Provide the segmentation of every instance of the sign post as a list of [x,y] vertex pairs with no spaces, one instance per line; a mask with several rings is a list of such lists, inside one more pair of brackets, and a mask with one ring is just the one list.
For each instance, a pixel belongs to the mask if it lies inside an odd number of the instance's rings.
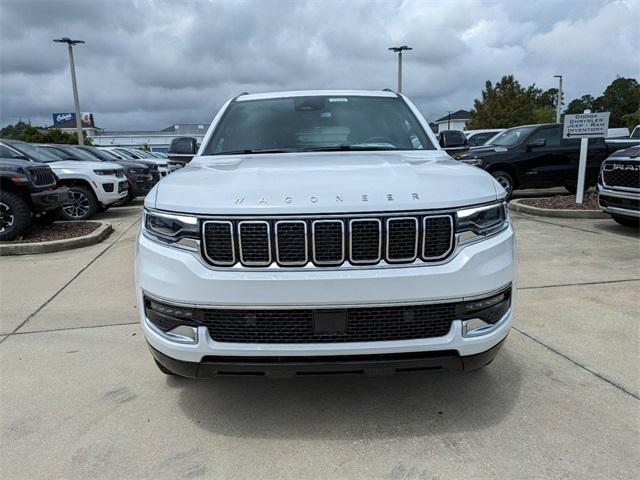
[[563,138],[568,139],[581,138],[576,198],[576,203],[583,204],[585,178],[586,174],[588,144],[589,138],[604,138],[607,134],[610,112],[595,113],[591,113],[589,109],[582,114],[571,114],[565,115],[564,119]]

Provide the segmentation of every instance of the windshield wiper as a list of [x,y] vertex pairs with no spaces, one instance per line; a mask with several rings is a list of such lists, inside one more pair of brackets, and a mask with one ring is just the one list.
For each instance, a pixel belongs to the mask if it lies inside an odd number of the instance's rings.
[[257,154],[280,153],[286,153],[291,152],[296,150],[286,149],[241,149],[237,150],[225,151],[214,154],[215,155],[228,155],[249,154]]
[[352,145],[344,144],[342,145],[329,146],[313,147],[307,147],[301,150],[304,151],[366,151],[389,150],[399,150],[395,147],[392,147],[376,145],[372,145],[368,146],[364,145]]

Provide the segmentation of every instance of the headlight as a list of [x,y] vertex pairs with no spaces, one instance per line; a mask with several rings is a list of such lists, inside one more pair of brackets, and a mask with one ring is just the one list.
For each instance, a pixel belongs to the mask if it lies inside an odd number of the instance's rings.
[[464,163],[479,167],[483,167],[484,163],[482,159],[476,157],[472,157],[470,158],[461,158],[460,160]]
[[118,174],[118,170],[112,169],[100,169],[96,170],[93,170],[93,172],[97,175],[107,176],[108,175],[116,176]]
[[156,212],[145,211],[144,217],[143,232],[152,239],[157,240],[183,248],[194,250],[198,250],[200,234],[198,218],[192,216],[171,214]]
[[127,171],[127,173],[134,174],[143,174],[145,173],[145,169],[143,168],[128,168]]
[[456,232],[460,235],[459,240],[461,242],[469,241],[482,236],[487,236],[498,232],[505,228],[508,222],[508,216],[505,202],[501,202],[494,204],[460,210],[456,212]]

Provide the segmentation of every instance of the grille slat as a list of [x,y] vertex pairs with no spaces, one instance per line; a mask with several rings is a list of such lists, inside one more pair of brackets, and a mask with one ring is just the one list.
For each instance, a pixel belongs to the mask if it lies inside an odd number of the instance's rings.
[[270,265],[271,259],[270,223],[266,221],[243,221],[238,223],[238,232],[240,256],[241,262],[247,265],[264,266]]
[[381,258],[382,236],[382,225],[380,219],[355,219],[350,221],[350,259],[352,263],[377,263]]
[[339,266],[346,262],[355,265],[374,265],[383,261],[396,264],[411,263],[419,257],[425,261],[436,261],[447,257],[454,248],[454,226],[451,214],[409,216],[349,217],[334,219],[313,218],[303,219],[269,218],[262,220],[207,220],[203,222],[203,253],[206,260],[216,266],[231,266],[238,262],[247,267],[269,266],[274,262],[283,267],[308,266],[310,261],[317,267]]
[[423,227],[422,256],[426,259],[438,259],[443,258],[450,252],[452,245],[451,241],[453,229],[453,222],[451,216],[439,216],[425,217],[423,220]]
[[219,342],[242,343],[333,343],[400,340],[441,337],[448,333],[456,316],[454,303],[411,306],[356,308],[346,309],[346,329],[340,332],[315,332],[313,325],[314,311],[309,309],[253,310],[199,309],[196,314],[199,322],[207,327],[212,339]]
[[603,179],[605,186],[640,189],[640,161],[630,160],[609,160],[603,166]]
[[338,265],[344,262],[344,223],[340,220],[318,220],[313,222],[313,255],[315,263],[321,265]]
[[228,221],[208,221],[203,223],[203,237],[206,247],[204,251],[207,259],[212,263],[216,265],[225,266],[233,265],[236,261],[235,251],[233,239],[233,224]]
[[387,259],[392,262],[408,262],[412,261],[417,257],[418,235],[418,223],[417,218],[409,217],[407,218],[391,218],[387,220]]
[[306,222],[302,221],[280,221],[275,223],[276,239],[276,258],[278,263],[282,265],[304,265],[308,262],[307,245],[307,233]]

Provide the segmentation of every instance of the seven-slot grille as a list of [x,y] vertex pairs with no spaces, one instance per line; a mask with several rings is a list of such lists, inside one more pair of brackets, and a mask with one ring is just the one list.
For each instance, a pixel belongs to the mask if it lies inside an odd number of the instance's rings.
[[30,167],[29,170],[31,178],[36,186],[55,185],[56,181],[52,171],[49,166],[38,166],[36,167]]
[[245,343],[325,343],[401,340],[442,337],[450,331],[452,322],[456,319],[455,303],[403,306],[352,308],[343,309],[346,319],[344,331],[319,332],[314,329],[314,310],[308,309],[242,310],[214,309],[196,309],[194,314],[199,323],[206,326],[212,339],[218,342]]
[[203,220],[203,254],[208,263],[217,266],[231,266],[237,263],[250,267],[266,267],[275,264],[285,267],[304,266],[310,263],[320,267],[339,266],[346,262],[356,265],[373,265],[383,261],[395,264],[410,263],[419,258],[425,261],[436,261],[444,258],[452,252],[454,239],[453,219],[451,214],[433,215],[399,215],[384,217],[340,218],[319,218],[291,219],[281,218],[253,220]]
[[603,169],[603,179],[605,186],[614,187],[620,187],[640,189],[640,162],[632,160],[616,160],[606,162]]

